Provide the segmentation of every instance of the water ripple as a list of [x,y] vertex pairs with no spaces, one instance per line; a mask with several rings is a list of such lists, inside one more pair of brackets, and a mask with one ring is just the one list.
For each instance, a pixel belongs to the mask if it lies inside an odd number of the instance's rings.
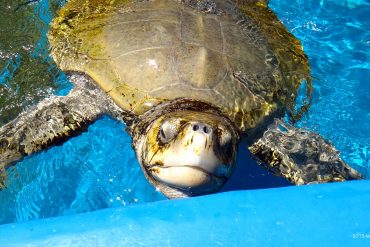
[[300,39],[309,58],[312,70],[314,89],[315,87],[313,104],[307,115],[298,125],[317,131],[332,141],[341,152],[343,157],[347,162],[367,175],[370,170],[369,154],[370,144],[370,85],[369,81],[370,73],[369,33],[370,27],[370,5],[368,1],[349,0],[345,1],[324,0],[318,1],[288,1],[279,0],[270,1],[270,5],[287,27]]

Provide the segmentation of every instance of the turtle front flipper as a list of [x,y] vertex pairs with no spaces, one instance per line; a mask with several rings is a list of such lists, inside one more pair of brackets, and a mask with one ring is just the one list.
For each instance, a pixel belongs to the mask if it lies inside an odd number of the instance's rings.
[[250,146],[249,149],[259,163],[265,167],[275,175],[280,176],[297,185],[317,183],[362,179],[362,175],[347,164],[339,157],[339,153],[331,143],[318,134],[304,129],[300,129],[285,123],[280,120],[275,120],[264,133],[262,137]]
[[[75,87],[66,97],[53,97],[44,100],[34,107],[18,116],[16,119],[0,128],[0,178],[6,176],[5,172],[8,167],[21,158],[44,149],[53,145],[61,144],[69,138],[77,135],[83,131],[102,114],[109,113],[115,108],[111,100],[105,94],[102,90],[98,88],[88,81],[88,79],[81,76],[77,80],[81,85],[75,83]],[[0,179],[0,186],[1,188],[2,179]]]

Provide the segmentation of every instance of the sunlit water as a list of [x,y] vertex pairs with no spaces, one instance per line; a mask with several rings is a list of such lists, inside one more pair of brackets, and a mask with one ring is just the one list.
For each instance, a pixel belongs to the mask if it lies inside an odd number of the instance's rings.
[[[31,105],[35,104],[45,97],[55,94],[65,94],[70,90],[71,86],[66,80],[64,74],[59,71],[54,63],[48,55],[48,48],[46,34],[48,28],[48,24],[56,11],[62,5],[64,1],[58,0],[47,0],[34,1],[18,0],[1,0],[0,3],[0,108],[0,126],[14,118],[21,112]],[[30,5],[21,4],[30,1]]]
[[273,0],[270,5],[282,21],[302,43],[311,65],[314,87],[313,104],[305,118],[299,122],[297,126],[303,126],[316,131],[332,141],[341,152],[343,159],[366,175],[369,171],[370,159],[370,1],[358,0],[323,0],[311,1],[301,0],[291,1]]
[[[369,171],[370,147],[370,51],[370,2],[363,0],[342,1],[338,0],[303,0],[288,1],[270,0],[270,6],[284,23],[302,42],[311,64],[314,86],[313,104],[308,113],[297,125],[314,130],[331,140],[341,152],[345,161],[366,175]],[[0,223],[28,220],[90,211],[108,207],[125,206],[143,202],[166,200],[146,180],[141,172],[130,143],[130,138],[124,130],[125,125],[107,117],[103,117],[89,128],[87,132],[66,142],[62,145],[25,159],[9,171],[8,189],[0,191]],[[30,40],[24,40],[17,46],[0,44],[0,86],[1,90],[0,103],[1,123],[15,116],[13,112],[20,111],[50,94],[66,94],[70,87],[64,76],[47,56],[46,31],[45,25],[50,21],[56,10],[64,1],[51,1],[41,0],[26,7],[29,14],[38,25],[39,29],[33,30]],[[239,189],[254,189],[289,185],[285,180],[271,176],[250,159],[243,144],[239,150],[236,172],[223,191]],[[35,83],[35,79],[21,74],[27,72],[27,62],[30,58],[39,63],[37,76],[42,72],[46,75],[39,80],[47,83]],[[28,93],[28,97],[22,96],[19,88],[22,82],[34,92],[38,87],[39,93]],[[20,95],[13,102],[8,92]],[[5,57],[4,53],[13,55],[9,58]],[[25,53],[24,44],[29,46]],[[15,3],[8,6],[14,7]]]

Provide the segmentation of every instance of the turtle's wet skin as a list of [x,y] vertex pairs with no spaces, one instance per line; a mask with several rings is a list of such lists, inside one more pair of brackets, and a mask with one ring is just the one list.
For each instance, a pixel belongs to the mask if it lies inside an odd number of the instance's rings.
[[[138,125],[133,127],[133,137],[137,156],[145,174],[153,184],[167,195],[175,196],[196,195],[214,192],[220,189],[231,175],[234,168],[234,163],[236,155],[236,149],[239,139],[238,131],[231,121],[215,108],[209,105],[188,99],[181,99],[168,102],[154,108],[152,113],[148,113]],[[174,106],[177,110],[171,110]]]
[[[218,191],[232,174],[239,141],[245,141],[257,160],[275,174],[283,177],[295,184],[302,184],[361,179],[361,175],[342,161],[332,144],[313,132],[296,128],[280,120],[287,111],[293,121],[298,119],[309,108],[312,90],[309,65],[299,41],[287,31],[267,5],[266,1],[206,0],[192,1],[164,0],[144,1],[114,0],[69,0],[51,24],[48,37],[51,47],[51,55],[60,68],[68,73],[75,86],[68,96],[48,98],[0,129],[0,167],[5,175],[6,168],[25,156],[60,143],[80,133],[104,113],[124,121],[133,140],[132,144],[145,176],[156,188],[171,198],[201,195]],[[306,103],[296,112],[294,105],[299,87],[304,80],[307,85]]]

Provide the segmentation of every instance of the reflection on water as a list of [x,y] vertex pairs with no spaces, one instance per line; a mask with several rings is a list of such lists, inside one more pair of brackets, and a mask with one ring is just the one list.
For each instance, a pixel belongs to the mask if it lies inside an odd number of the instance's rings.
[[42,99],[55,93],[64,94],[68,91],[69,84],[48,56],[48,51],[46,35],[48,28],[48,24],[63,1],[59,0],[53,0],[49,1],[41,0],[37,1],[15,0],[2,0],[0,3],[0,11],[1,15],[0,22],[0,120],[0,126],[12,119],[29,106],[34,104]]
[[104,117],[89,127],[88,132],[84,133],[79,136],[68,141],[64,145],[59,146],[25,159],[9,170],[9,178],[6,190],[0,191],[0,224],[18,221],[22,221],[62,215],[81,213],[109,207],[115,207],[153,201],[164,200],[164,196],[153,188],[145,178],[136,159],[135,154],[130,145],[131,139],[125,131],[123,123]]

